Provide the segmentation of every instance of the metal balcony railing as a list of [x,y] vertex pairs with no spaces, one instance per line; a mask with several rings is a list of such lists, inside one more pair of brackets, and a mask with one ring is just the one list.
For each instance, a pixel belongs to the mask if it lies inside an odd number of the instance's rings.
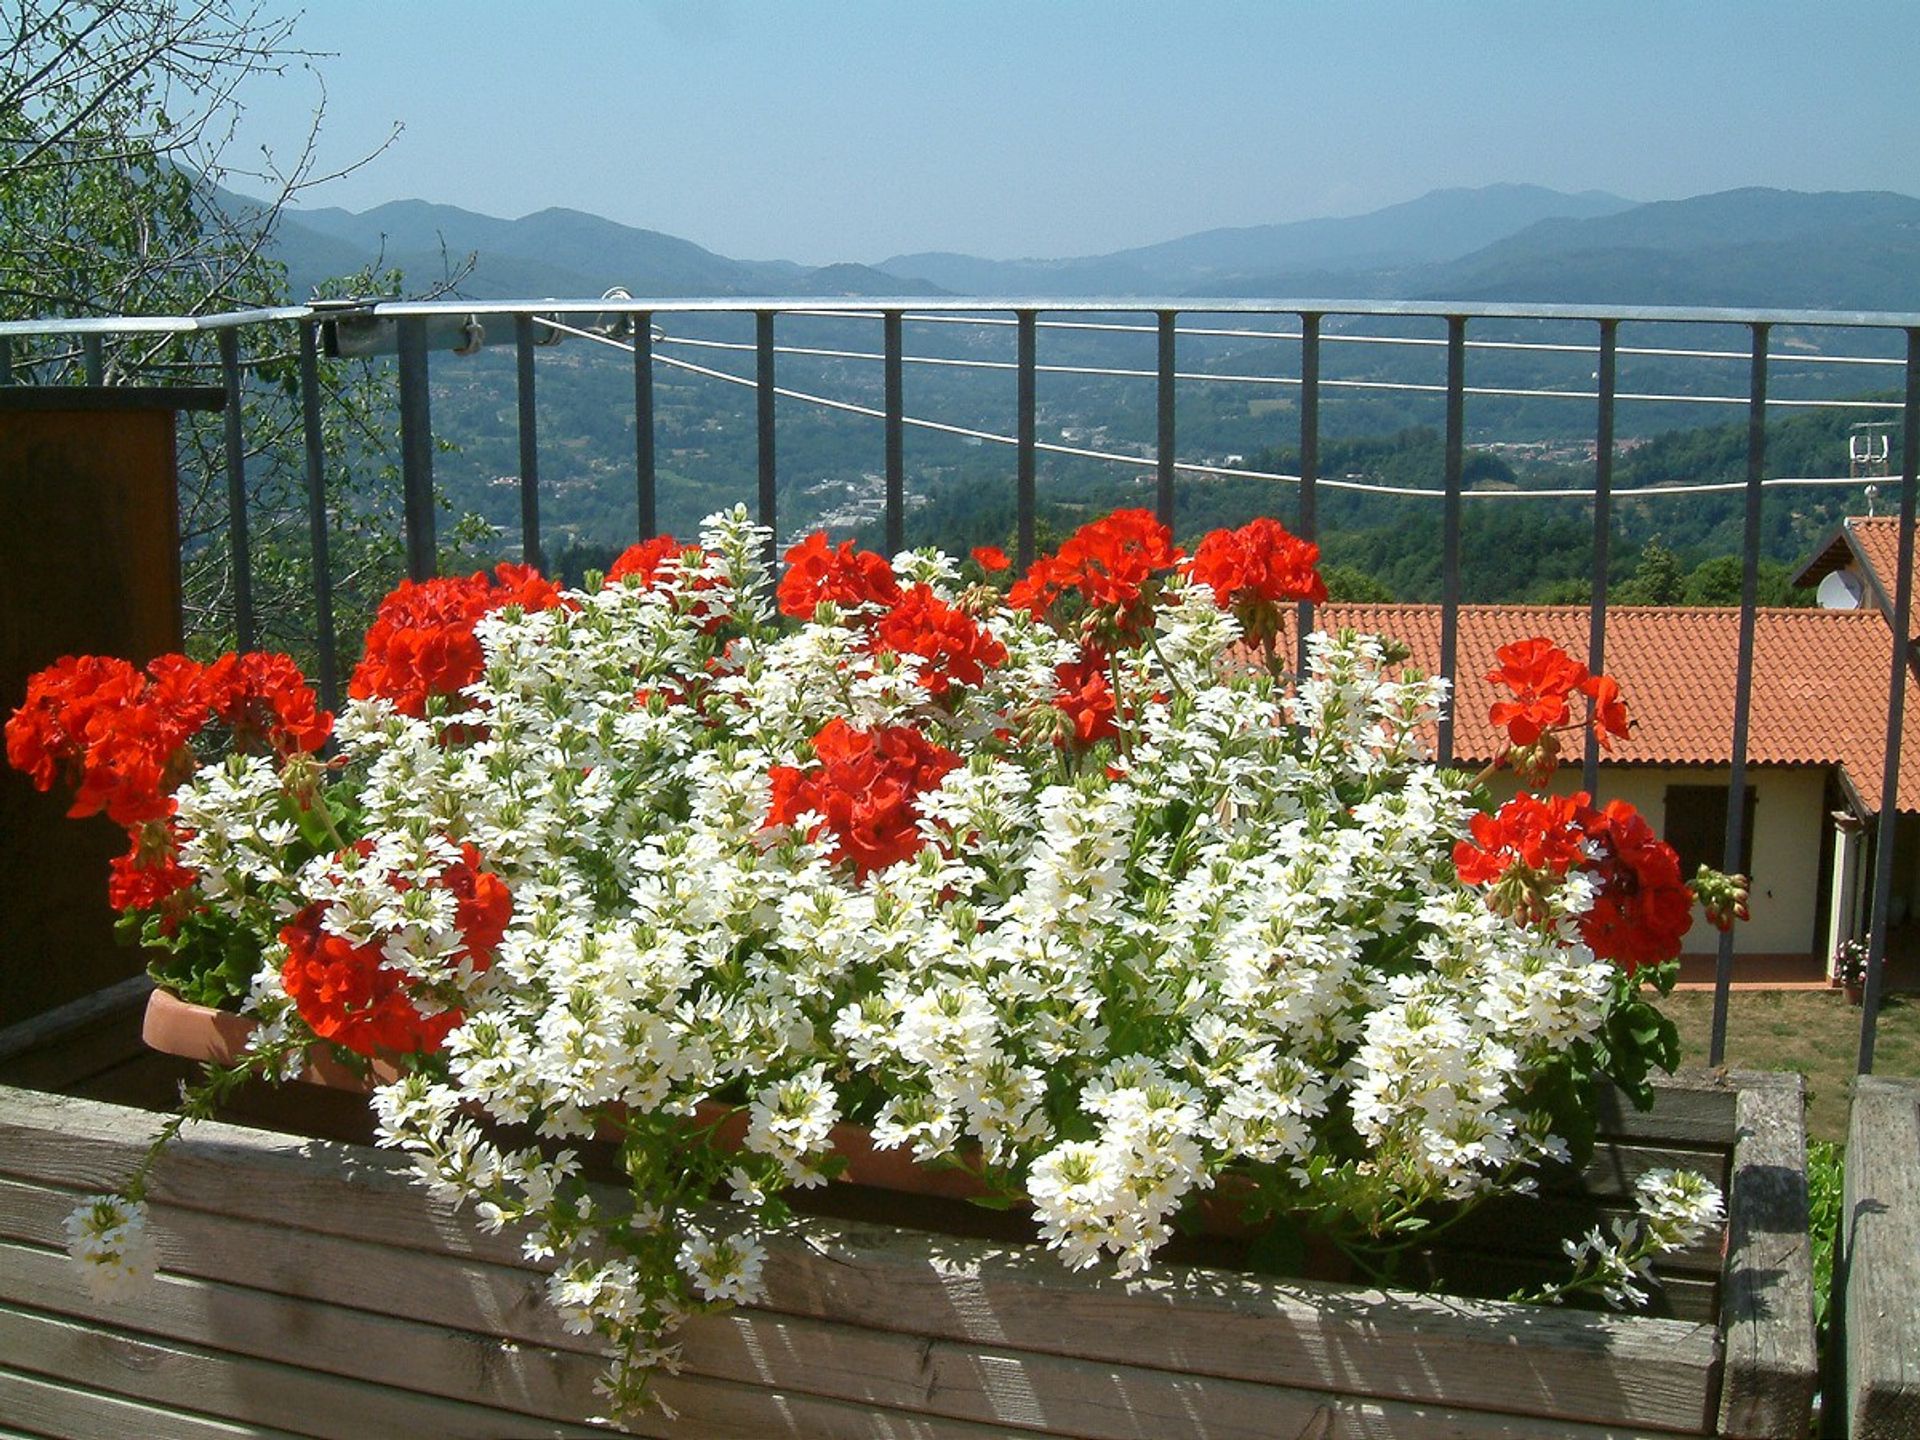
[[[1177,474],[1221,472],[1177,458],[1176,397],[1180,384],[1282,386],[1298,396],[1298,474],[1235,470],[1233,474],[1298,486],[1297,529],[1314,538],[1320,488],[1385,489],[1441,508],[1442,578],[1440,671],[1452,680],[1457,658],[1462,508],[1487,496],[1463,487],[1467,397],[1550,399],[1594,407],[1592,488],[1518,493],[1590,497],[1594,509],[1588,665],[1604,669],[1610,534],[1614,500],[1725,487],[1684,482],[1619,492],[1613,488],[1616,414],[1620,405],[1687,404],[1743,407],[1747,432],[1743,565],[1726,855],[1743,853],[1763,491],[1769,487],[1859,484],[1857,477],[1765,477],[1768,409],[1842,408],[1884,415],[1900,424],[1899,547],[1867,976],[1858,1069],[1871,1071],[1894,883],[1894,831],[1912,602],[1917,461],[1920,457],[1920,313],[1326,300],[654,298],[614,293],[596,300],[327,302],[203,317],[130,317],[0,322],[0,384],[14,383],[13,340],[23,337],[69,346],[90,383],[101,381],[104,338],[214,332],[226,391],[227,538],[234,575],[235,626],[242,649],[255,640],[242,410],[242,337],[260,325],[296,324],[320,678],[326,704],[338,701],[317,360],[322,353],[396,355],[406,563],[411,579],[431,576],[436,555],[429,355],[436,348],[471,354],[504,326],[515,348],[522,547],[530,563],[540,555],[540,474],[535,396],[536,350],[566,335],[631,353],[635,433],[633,470],[640,536],[659,528],[654,379],[662,366],[753,389],[756,399],[758,515],[771,528],[778,520],[776,401],[781,398],[871,417],[884,424],[884,540],[891,551],[908,543],[904,432],[922,427],[1014,449],[1018,562],[1029,564],[1035,551],[1037,457],[1053,453],[1151,469],[1159,518],[1174,523]],[[1432,489],[1376,486],[1320,474],[1322,395],[1350,391],[1402,391],[1444,397],[1445,438],[1443,471]],[[1156,442],[1149,457],[1039,440],[1035,383],[1041,373],[1155,381]],[[908,415],[903,381],[907,365],[1011,370],[1017,383],[1012,434]],[[1467,383],[1470,355],[1528,352],[1590,358],[1592,388],[1548,389]],[[1419,347],[1444,352],[1444,382],[1322,377],[1323,353],[1342,346]],[[1746,366],[1744,391],[1691,393],[1618,389],[1621,357]],[[781,354],[879,364],[884,398],[876,407],[779,384]],[[1154,368],[1038,363],[1040,331],[1152,335]],[[1181,337],[1295,346],[1292,375],[1179,369]],[[1799,372],[1900,374],[1901,400],[1769,395],[1770,370],[1790,363]],[[907,353],[905,327],[1011,327],[1016,351],[1011,361]],[[833,317],[878,325],[879,350],[776,344],[780,316]],[[1773,350],[1772,337],[1788,329],[1892,339],[1890,355]],[[1659,330],[1732,329],[1744,347],[1621,345],[1621,326]],[[752,316],[753,343],[666,334],[664,316]],[[1539,321],[1591,330],[1592,341],[1469,338],[1472,327]],[[1733,958],[1732,935],[1720,936],[1710,1062],[1722,1063]],[[675,349],[752,355],[751,377],[685,359]],[[1440,760],[1453,757],[1453,723],[1443,718],[1437,735]],[[1435,327],[1445,334],[1375,333],[1381,325]],[[1598,754],[1588,739],[1585,785],[1593,790]],[[1300,606],[1298,635],[1312,628],[1312,606]]]

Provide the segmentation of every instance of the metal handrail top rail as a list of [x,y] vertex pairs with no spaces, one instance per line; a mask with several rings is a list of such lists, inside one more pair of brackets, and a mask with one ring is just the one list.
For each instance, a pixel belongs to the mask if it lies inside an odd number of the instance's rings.
[[1043,296],[923,296],[830,298],[797,296],[675,297],[524,300],[375,301],[368,312],[383,317],[486,314],[591,313],[695,313],[810,312],[817,315],[874,318],[891,311],[923,311],[932,313],[1033,312],[1241,314],[1311,314],[1323,316],[1505,319],[1645,323],[1831,326],[1884,329],[1920,328],[1920,312],[1653,306],[1638,307],[1462,301],[1383,301],[1309,297],[1256,299],[1199,296],[1075,297]]
[[537,299],[379,300],[290,305],[195,316],[50,317],[0,321],[0,336],[136,333],[181,333],[357,314],[386,318],[485,315],[802,312],[817,317],[878,318],[886,313],[915,311],[941,314],[1070,312],[1112,314],[1259,314],[1391,318],[1530,320],[1636,323],[1795,326],[1907,330],[1920,328],[1920,311],[1883,311],[1664,306],[1618,306],[1442,300],[1386,301],[1314,297],[1257,299],[1195,296],[1123,297],[1007,296],[840,297],[760,296],[549,297]]

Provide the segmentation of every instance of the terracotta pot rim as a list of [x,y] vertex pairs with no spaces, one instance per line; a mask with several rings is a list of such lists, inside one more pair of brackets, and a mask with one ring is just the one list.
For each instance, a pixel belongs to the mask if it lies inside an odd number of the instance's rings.
[[[228,1067],[242,1060],[258,1022],[246,1016],[185,1000],[164,987],[156,987],[149,995],[142,1028],[142,1041],[156,1052]],[[309,1047],[305,1067],[296,1079],[319,1087],[368,1094],[377,1082],[397,1078],[399,1071],[381,1061],[373,1062],[373,1079],[362,1075],[336,1057],[330,1046],[322,1043]]]

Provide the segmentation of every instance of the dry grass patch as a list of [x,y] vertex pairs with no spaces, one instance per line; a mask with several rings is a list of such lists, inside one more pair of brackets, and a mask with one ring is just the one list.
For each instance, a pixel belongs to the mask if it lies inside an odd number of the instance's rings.
[[[1809,1097],[1808,1126],[1811,1137],[1843,1142],[1858,1048],[1861,1009],[1849,1004],[1840,991],[1735,991],[1729,999],[1726,1062],[1735,1069],[1796,1070],[1807,1076]],[[1874,1070],[1879,1074],[1920,1076],[1920,996],[1888,996],[1879,1015]],[[1707,1065],[1713,1000],[1711,991],[1673,994],[1661,1006],[1679,1026],[1684,1065]]]

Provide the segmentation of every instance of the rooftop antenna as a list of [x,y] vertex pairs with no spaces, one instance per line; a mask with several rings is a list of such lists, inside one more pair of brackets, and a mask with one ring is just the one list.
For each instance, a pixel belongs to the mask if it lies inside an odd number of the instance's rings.
[[1848,443],[1851,478],[1884,477],[1890,475],[1890,422],[1861,422],[1850,427]]

